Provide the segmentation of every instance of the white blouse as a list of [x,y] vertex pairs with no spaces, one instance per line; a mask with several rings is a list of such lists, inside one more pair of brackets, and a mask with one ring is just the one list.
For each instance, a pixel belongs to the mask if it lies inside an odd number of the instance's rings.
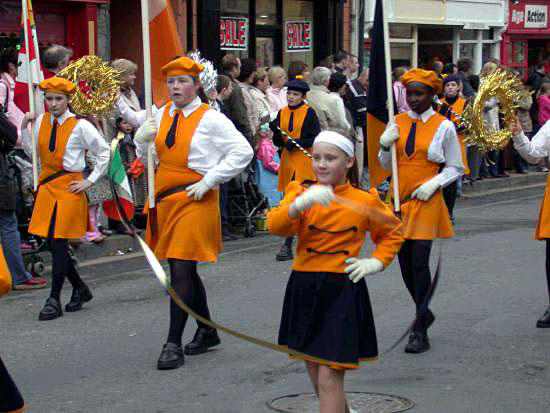
[[[205,112],[198,125],[191,141],[188,157],[188,167],[204,176],[203,180],[211,188],[229,180],[244,170],[252,159],[253,155],[252,147],[226,116],[211,108]],[[187,117],[201,106],[201,99],[197,98],[181,109],[183,116]],[[147,144],[141,144],[137,143],[137,155],[143,160],[147,160]],[[159,128],[166,105],[154,114],[154,118]],[[141,123],[145,121],[145,111],[133,113],[141,118]],[[173,117],[176,109],[175,103],[170,106],[170,116]],[[155,164],[159,163],[155,148],[153,145],[153,157]],[[123,119],[124,115],[121,110]]]
[[[435,177],[442,187],[449,185],[462,175],[464,174],[464,165],[462,159],[462,155],[454,125],[451,121],[445,119],[438,128],[428,148],[428,160],[437,163],[444,164],[442,171]],[[436,113],[431,107],[420,115],[412,111],[408,111],[407,114],[412,119],[420,119],[424,124]],[[391,170],[391,152],[380,150],[378,158],[384,168],[389,171]]]
[[[66,145],[63,158],[63,169],[70,172],[82,172],[86,166],[85,157],[85,152],[88,151],[95,157],[96,163],[92,172],[86,179],[94,184],[106,171],[108,166],[110,155],[110,151],[109,147],[97,130],[90,122],[84,119],[79,119],[76,125],[73,129]],[[32,140],[28,130],[25,127],[22,131],[22,142],[25,153],[30,157],[32,156]],[[39,131],[41,126],[44,114],[39,115],[34,124],[34,133],[36,138],[37,160],[39,166],[40,164],[40,154],[38,142]],[[58,124],[61,125],[68,119],[76,116],[68,110],[64,114],[57,118]],[[50,120],[53,126],[54,117],[51,115]]]
[[543,125],[530,142],[523,132],[512,140],[514,141],[513,146],[520,154],[524,159],[531,163],[538,163],[541,159],[546,157],[550,158],[550,120]]

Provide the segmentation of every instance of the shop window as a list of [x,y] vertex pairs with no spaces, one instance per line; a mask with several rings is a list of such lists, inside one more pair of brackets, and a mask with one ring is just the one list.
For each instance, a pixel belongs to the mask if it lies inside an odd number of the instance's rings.
[[516,64],[519,63],[525,63],[526,52],[525,49],[525,42],[523,41],[515,41],[511,43],[512,47],[512,54],[511,52],[512,59],[512,63]]
[[476,35],[475,30],[473,30],[461,29],[459,32],[460,40],[476,40]]
[[462,58],[468,58],[473,60],[474,54],[474,44],[472,43],[465,43],[467,44],[462,43],[461,45],[460,43],[460,50],[459,57]]
[[410,24],[390,24],[389,27],[390,38],[408,39],[412,39],[412,25]]
[[418,36],[419,42],[426,41],[452,41],[453,37],[453,28],[436,28],[418,27]]
[[409,67],[411,66],[412,52],[412,45],[404,43],[392,43],[390,47],[391,63],[392,68],[400,66],[404,66]]
[[492,57],[492,53],[491,51],[492,45],[490,44],[483,44],[482,47],[482,62],[486,62]]
[[482,39],[485,40],[492,40],[493,38],[493,29],[489,29],[491,30],[483,30],[482,33]]
[[277,18],[276,1],[272,0],[257,0],[255,5],[256,9],[256,25],[277,25]]
[[[222,46],[222,53],[225,54],[230,53],[243,58],[248,57],[248,39],[250,35],[249,20],[249,4],[248,0],[220,0],[220,18],[226,17],[231,18],[236,21],[231,21],[232,19],[223,20],[227,27],[220,30],[230,30],[228,37],[234,40],[230,40],[231,46],[227,46],[224,50]],[[234,39],[245,35],[246,32],[246,43],[244,46],[236,47],[233,44],[237,43]],[[245,33],[242,32],[244,26],[238,26],[243,24],[243,20],[244,18]]]
[[274,38],[270,37],[261,38],[263,37],[256,37],[256,60],[258,67],[270,67],[274,65]]
[[220,0],[220,9],[222,14],[225,15],[235,17],[248,17],[249,11],[249,4],[248,0]]
[[[297,1],[285,0],[283,4],[283,18],[284,34],[283,41],[287,44],[283,51],[283,64],[286,69],[291,61],[304,61],[309,67],[311,71],[314,67],[313,62],[313,33],[315,29],[313,26],[313,2],[309,1]],[[297,30],[290,38],[292,50],[289,50],[289,35],[288,30],[289,22],[297,22],[293,28]],[[298,47],[293,47],[296,42],[298,43]],[[305,27],[306,21],[310,27]]]

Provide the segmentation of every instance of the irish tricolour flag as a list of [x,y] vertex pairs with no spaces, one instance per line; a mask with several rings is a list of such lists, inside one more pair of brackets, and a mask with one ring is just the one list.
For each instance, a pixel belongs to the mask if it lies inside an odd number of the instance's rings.
[[[118,147],[118,143],[123,136],[121,132],[119,132],[119,136],[111,142],[111,157],[108,170],[108,177],[114,185],[114,189],[117,193],[122,207],[125,212],[128,219],[133,220],[135,209],[128,178],[124,165],[121,158],[120,152]],[[109,218],[120,221],[121,219],[114,199],[103,202],[103,208],[105,213]]]
[[161,68],[171,60],[175,56],[180,56],[184,55],[184,51],[180,37],[178,33],[174,13],[169,0],[148,0],[149,10],[149,23],[151,54],[151,72],[154,103],[160,108],[169,98],[164,79],[161,72]]

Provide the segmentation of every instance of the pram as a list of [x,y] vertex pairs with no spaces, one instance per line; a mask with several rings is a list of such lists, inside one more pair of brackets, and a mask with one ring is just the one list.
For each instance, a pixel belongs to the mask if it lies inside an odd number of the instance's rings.
[[[23,151],[18,148],[9,152],[6,158],[15,183],[16,201],[16,214],[18,221],[18,228],[22,239],[30,248],[22,250],[22,255],[26,270],[34,276],[43,276],[45,272],[45,264],[41,254],[49,250],[45,239],[28,233],[28,228],[32,213],[34,199],[34,195],[31,190],[32,186],[32,165],[30,161]],[[74,255],[73,249],[69,245],[69,253],[75,267],[78,267],[79,261]]]
[[268,203],[266,198],[259,192],[254,180],[254,174],[253,167],[249,166],[246,170],[229,182],[228,201],[228,219],[232,225],[244,227],[243,232],[245,237],[254,237],[256,232],[256,226],[252,220],[261,211],[268,208]]

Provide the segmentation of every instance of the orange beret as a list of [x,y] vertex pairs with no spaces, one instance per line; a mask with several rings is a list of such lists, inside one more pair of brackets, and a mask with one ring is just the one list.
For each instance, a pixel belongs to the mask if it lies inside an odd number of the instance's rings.
[[437,95],[442,91],[442,82],[441,80],[434,71],[425,70],[421,69],[412,69],[403,74],[400,79],[401,83],[405,86],[412,82],[418,82],[423,84],[433,89]]
[[181,57],[171,61],[163,67],[161,70],[164,77],[173,76],[181,76],[186,75],[194,77],[198,76],[198,74],[202,72],[204,68],[204,66],[191,59],[187,57]]
[[46,93],[47,92],[66,95],[69,96],[73,94],[76,88],[76,85],[68,80],[60,77],[52,77],[39,82],[39,89]]

